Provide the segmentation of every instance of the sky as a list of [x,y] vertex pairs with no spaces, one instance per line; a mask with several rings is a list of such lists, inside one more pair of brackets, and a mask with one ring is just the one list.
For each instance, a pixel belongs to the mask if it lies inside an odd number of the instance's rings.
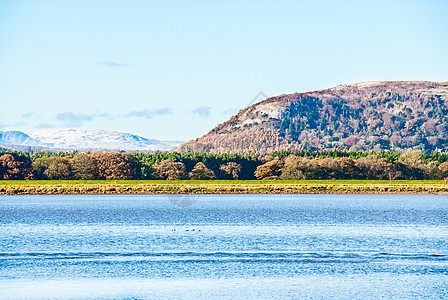
[[317,90],[355,82],[386,80],[413,80],[448,81],[448,0],[399,1],[392,0],[356,1],[315,0],[311,1],[224,1],[52,0],[0,0],[0,130],[19,130],[27,133],[38,130],[53,128],[99,129],[132,133],[148,138],[186,141],[200,137],[247,106],[264,98],[284,94]]

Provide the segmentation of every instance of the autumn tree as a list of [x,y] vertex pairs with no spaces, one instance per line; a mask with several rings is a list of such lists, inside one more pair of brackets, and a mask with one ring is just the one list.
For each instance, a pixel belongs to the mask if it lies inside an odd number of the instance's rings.
[[336,159],[332,158],[325,158],[317,160],[320,168],[318,174],[319,174],[318,179],[337,179],[341,177],[341,173],[340,167]]
[[403,175],[400,169],[403,169],[399,167],[401,163],[397,163],[393,164],[392,163],[388,163],[386,169],[385,167],[385,172],[390,182],[391,183]]
[[214,179],[215,177],[215,175],[213,171],[206,167],[204,163],[200,162],[198,162],[193,169],[189,174],[190,179],[195,180],[207,180]]
[[338,165],[339,171],[339,176],[335,179],[358,179],[362,176],[360,170],[353,159],[345,157],[341,157],[335,159]]
[[179,180],[185,178],[186,173],[186,169],[184,164],[180,162],[177,162],[167,159],[162,161],[154,166],[154,173],[155,177],[163,179],[172,180]]
[[423,159],[423,153],[419,150],[411,150],[402,154],[401,156],[395,164],[395,165],[406,179],[424,179],[428,172],[427,166]]
[[0,179],[7,179],[5,180],[13,179],[17,180],[28,179],[33,179],[33,176],[30,159],[26,156],[17,156],[10,154],[5,154],[0,157]]
[[78,154],[73,157],[70,161],[70,163],[74,177],[81,180],[93,180],[98,178],[98,172],[97,168],[96,161],[91,155],[85,154]]
[[388,179],[387,172],[389,165],[385,158],[379,158],[375,155],[369,155],[365,157],[361,157],[356,160],[356,164],[360,171],[365,177],[367,179]]
[[441,175],[444,180],[445,183],[448,183],[448,161],[444,161],[446,162],[441,163],[438,167],[440,171]]
[[443,178],[443,175],[440,169],[439,168],[440,163],[437,161],[431,161],[427,163],[426,164],[426,175],[428,178],[429,179],[433,179],[435,180]]
[[242,170],[241,165],[234,162],[228,162],[227,164],[223,164],[220,166],[220,170],[225,174],[232,177],[235,180],[239,179],[238,178],[239,172]]
[[114,180],[124,180],[135,179],[138,177],[137,169],[139,168],[139,164],[138,160],[134,157],[128,154],[118,153],[112,153],[96,153],[92,154],[92,158],[95,160],[95,164],[97,167],[98,175],[99,179]]
[[274,180],[278,179],[281,174],[282,169],[283,167],[283,163],[281,160],[275,159],[258,166],[254,174],[255,175],[257,179],[268,180]]
[[279,179],[292,180],[302,180],[307,178],[306,173],[311,169],[311,165],[310,160],[306,158],[298,157],[295,155],[290,155],[285,159],[281,174]]
[[44,157],[38,158],[33,162],[32,166],[38,179],[48,179],[57,180],[66,179],[70,179],[72,175],[71,167],[68,159],[64,157],[49,156],[51,157]]

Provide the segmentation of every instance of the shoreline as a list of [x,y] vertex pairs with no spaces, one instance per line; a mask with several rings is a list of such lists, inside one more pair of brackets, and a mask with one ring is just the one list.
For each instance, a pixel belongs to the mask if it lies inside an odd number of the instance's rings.
[[142,195],[163,194],[169,195],[176,194],[448,194],[448,184],[391,184],[377,183],[359,184],[333,183],[309,184],[271,183],[243,184],[239,183],[233,184],[195,183],[187,184],[167,183],[121,184],[111,183],[113,184],[89,184],[82,183],[78,184],[16,184],[0,185],[0,195],[103,195],[138,194]]

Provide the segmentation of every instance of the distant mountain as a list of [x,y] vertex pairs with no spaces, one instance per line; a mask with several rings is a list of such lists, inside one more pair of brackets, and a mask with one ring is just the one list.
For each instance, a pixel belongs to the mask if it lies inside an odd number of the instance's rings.
[[38,142],[30,137],[30,136],[22,132],[18,131],[0,131],[0,144],[7,145],[22,145],[33,146],[38,145]]
[[151,151],[162,150],[169,150],[184,142],[180,141],[161,141],[153,139],[147,139],[133,134],[101,130],[60,129],[49,129],[32,132],[27,134],[17,131],[12,131],[0,132],[0,145],[5,145],[9,149],[14,148],[13,145],[21,147],[14,147],[21,150],[25,148],[23,146],[43,147],[64,150],[81,150],[98,149],[121,150]]
[[204,136],[181,147],[182,149],[207,150],[214,152],[270,152],[280,150],[316,150],[333,149],[356,150],[404,150],[416,147],[428,150],[443,149],[448,148],[448,82],[442,83],[419,81],[388,82],[371,82],[343,85],[325,90],[284,95],[273,97],[244,109],[224,123],[218,126]]

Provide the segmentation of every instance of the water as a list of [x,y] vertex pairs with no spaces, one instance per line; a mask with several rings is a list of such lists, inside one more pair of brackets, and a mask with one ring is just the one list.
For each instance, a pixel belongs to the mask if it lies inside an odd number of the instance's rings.
[[245,298],[260,299],[283,298],[324,299],[417,299],[421,298],[448,299],[448,196],[360,195],[218,195],[189,198],[161,196],[10,196],[0,197],[0,299],[132,299],[175,298],[188,299],[208,298],[230,299]]

